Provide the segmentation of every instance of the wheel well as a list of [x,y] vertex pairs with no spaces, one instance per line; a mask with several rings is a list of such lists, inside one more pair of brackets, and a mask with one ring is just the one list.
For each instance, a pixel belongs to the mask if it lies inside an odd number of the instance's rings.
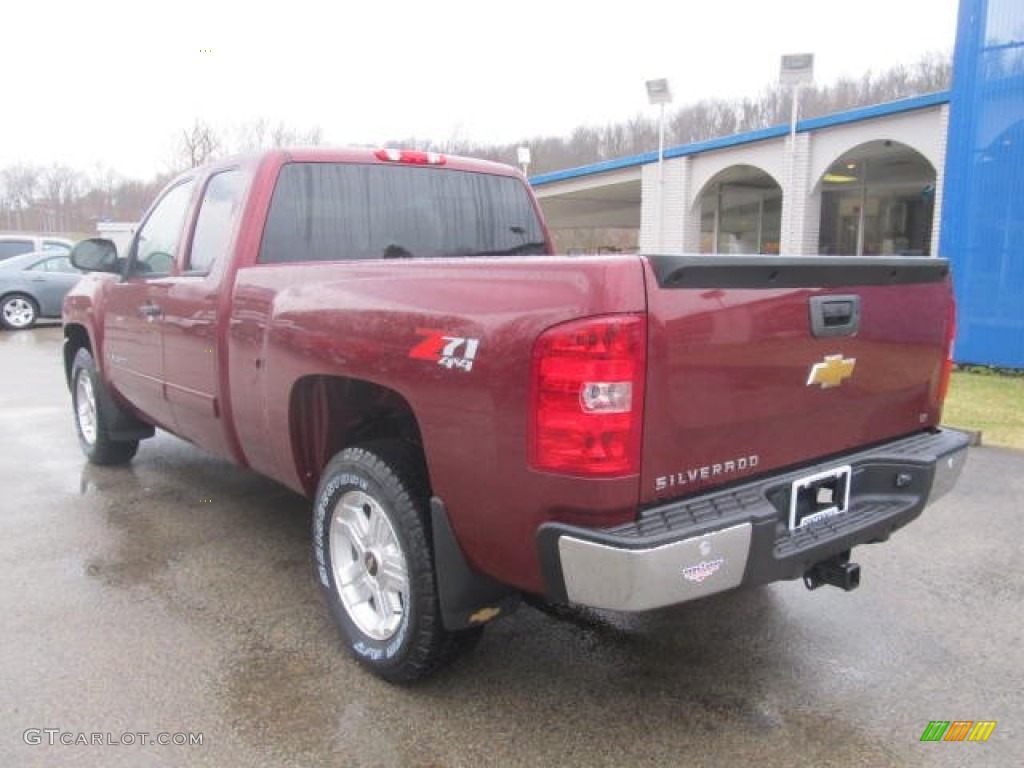
[[0,304],[7,301],[8,299],[16,297],[21,297],[31,302],[38,310],[39,306],[39,302],[30,294],[22,290],[12,290],[0,295]]
[[398,440],[408,444],[430,488],[419,426],[411,407],[404,397],[393,390],[367,381],[342,377],[312,376],[299,380],[293,388],[290,400],[289,420],[293,453],[299,476],[307,493],[314,494],[323,469],[335,454],[347,447],[385,440]]
[[63,354],[65,375],[70,387],[71,368],[76,354],[79,349],[84,348],[88,349],[92,351],[88,334],[84,327],[80,325],[69,325],[64,328],[65,344],[64,342]]

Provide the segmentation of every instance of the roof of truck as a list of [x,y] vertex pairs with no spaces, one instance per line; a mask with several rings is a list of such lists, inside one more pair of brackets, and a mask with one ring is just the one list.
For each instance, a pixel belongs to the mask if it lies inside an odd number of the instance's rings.
[[275,160],[280,163],[299,162],[320,162],[374,164],[405,164],[426,167],[444,168],[495,175],[522,176],[521,171],[511,166],[489,161],[421,150],[397,148],[337,147],[312,146],[302,147],[279,148],[221,158],[194,169],[190,169],[180,176],[233,165],[252,166]]

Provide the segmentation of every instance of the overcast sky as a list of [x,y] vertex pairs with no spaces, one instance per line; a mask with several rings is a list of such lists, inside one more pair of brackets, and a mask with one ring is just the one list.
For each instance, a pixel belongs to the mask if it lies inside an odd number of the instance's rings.
[[915,61],[928,52],[950,52],[954,43],[958,0],[832,2],[828,0],[578,1],[565,0],[370,2],[355,0],[226,3],[215,0],[132,0],[10,0],[5,4],[0,52],[0,167],[21,161],[43,164],[61,161],[87,172],[101,165],[141,179],[166,170],[180,130],[199,118],[226,132],[245,121],[263,117],[301,129],[321,126],[326,144],[375,144],[406,137],[443,139],[455,136],[484,143],[513,142],[533,136],[568,134],[576,125],[623,120],[639,112],[656,113],[646,102],[645,79],[669,77],[677,106],[707,98],[755,96],[776,80],[781,53],[815,52],[815,77],[819,84]]

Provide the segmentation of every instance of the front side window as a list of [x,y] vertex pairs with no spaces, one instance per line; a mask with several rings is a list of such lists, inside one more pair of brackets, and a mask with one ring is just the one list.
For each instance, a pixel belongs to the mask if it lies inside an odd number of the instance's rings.
[[262,263],[420,257],[449,257],[546,253],[546,241],[526,187],[516,178],[445,169],[389,165],[368,165],[336,163],[293,163],[284,166],[279,175],[261,245],[260,259]]
[[169,273],[172,269],[192,191],[193,182],[188,180],[171,189],[160,201],[151,213],[139,232],[136,243],[133,272],[145,275]]
[[58,241],[44,240],[42,246],[42,250],[52,252],[70,253],[70,247],[68,244]]
[[235,169],[215,174],[208,183],[202,200],[193,238],[188,267],[189,271],[199,273],[207,273],[215,261],[226,253],[240,212],[242,198],[245,186],[243,173],[239,170]]

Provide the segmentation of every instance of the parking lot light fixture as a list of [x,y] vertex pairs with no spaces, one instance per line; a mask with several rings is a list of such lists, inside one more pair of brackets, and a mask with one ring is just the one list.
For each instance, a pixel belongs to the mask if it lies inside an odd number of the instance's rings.
[[796,137],[799,112],[799,101],[800,87],[813,84],[814,53],[801,53],[782,55],[781,60],[779,82],[782,87],[791,87],[791,107],[789,141],[789,168],[787,184],[788,188],[784,195],[788,200],[786,220],[786,235],[789,250],[794,250],[795,225],[794,188],[796,177]]
[[517,149],[517,161],[524,176],[528,174],[528,170],[531,160],[531,152],[529,146],[519,146]]
[[664,196],[664,151],[665,129],[665,107],[672,102],[672,94],[668,79],[663,78],[646,81],[646,86],[649,104],[659,106],[658,178],[658,189],[655,209],[656,213],[656,250],[660,251],[662,247],[663,236],[662,229],[663,215],[662,208]]

